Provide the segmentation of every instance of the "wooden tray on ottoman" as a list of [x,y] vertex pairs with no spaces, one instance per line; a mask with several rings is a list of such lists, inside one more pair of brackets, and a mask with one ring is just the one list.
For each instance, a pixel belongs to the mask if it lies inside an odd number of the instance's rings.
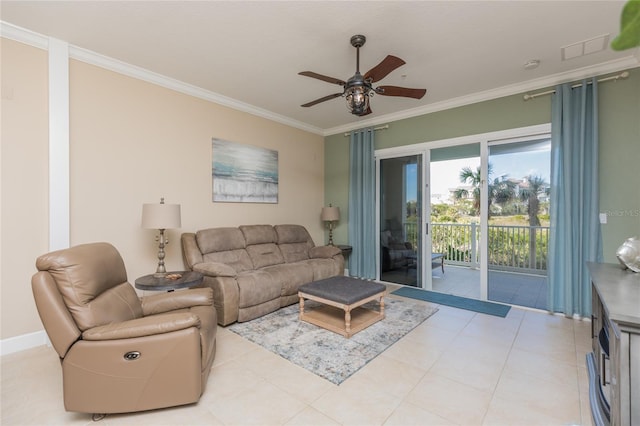
[[[299,288],[300,308],[299,320],[311,323],[342,335],[348,338],[374,323],[384,318],[384,296],[386,289],[385,285],[344,276],[337,276],[332,278],[316,281],[303,285]],[[305,311],[305,299],[321,302],[323,306]],[[379,300],[379,310],[377,311],[362,307],[366,303],[374,300]]]

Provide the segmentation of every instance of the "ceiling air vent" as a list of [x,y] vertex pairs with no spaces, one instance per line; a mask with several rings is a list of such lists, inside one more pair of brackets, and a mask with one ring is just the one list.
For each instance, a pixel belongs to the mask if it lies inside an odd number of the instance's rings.
[[561,49],[562,61],[567,60],[590,54],[602,51],[606,49],[608,45],[610,34],[605,34],[600,36],[575,43],[562,47]]

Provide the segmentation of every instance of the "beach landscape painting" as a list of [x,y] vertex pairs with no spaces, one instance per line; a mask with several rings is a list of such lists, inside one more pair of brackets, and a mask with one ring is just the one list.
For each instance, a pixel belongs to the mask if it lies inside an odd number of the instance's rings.
[[212,201],[218,202],[278,203],[278,152],[274,150],[213,138],[212,143]]

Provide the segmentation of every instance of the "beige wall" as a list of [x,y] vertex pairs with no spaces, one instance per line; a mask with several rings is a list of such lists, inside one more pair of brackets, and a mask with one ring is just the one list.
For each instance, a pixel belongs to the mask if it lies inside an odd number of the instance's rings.
[[0,38],[2,95],[1,113],[0,210],[0,259],[1,338],[5,338],[39,330],[42,326],[36,312],[30,286],[30,277],[34,270],[34,259],[48,247],[48,94],[47,52]]
[[[296,223],[306,226],[318,245],[324,237],[319,215],[324,199],[324,143],[322,137],[77,61],[71,60],[70,65],[70,184],[71,245],[105,240],[115,245],[123,256],[131,283],[137,277],[155,271],[157,260],[156,231],[140,229],[141,204],[157,202],[164,196],[167,203],[179,203],[182,207],[182,229],[168,231],[169,241],[166,260],[167,270],[183,269],[179,238],[181,233],[209,227],[261,224]],[[46,84],[37,88],[22,112],[25,116],[37,114],[44,116],[26,126],[6,120],[3,110],[3,146],[11,144],[11,155],[3,155],[2,234],[2,339],[42,329],[32,301],[29,281],[34,269],[34,258],[47,251],[47,132],[46,109]],[[279,202],[275,204],[213,203],[211,199],[211,137],[277,150],[279,154]],[[14,42],[4,42],[12,48],[8,53],[3,48],[3,87],[5,83],[5,68],[26,86],[47,75],[46,52]],[[33,135],[29,146],[12,142],[25,138],[25,126]],[[8,216],[15,219],[10,224],[13,234],[4,234]],[[22,56],[43,58],[35,64],[27,64]],[[20,180],[26,174],[30,186],[21,189]],[[18,196],[25,197],[31,203],[16,203]],[[5,131],[14,137],[5,142]],[[32,71],[28,74],[21,72],[28,67]],[[5,170],[6,162],[14,166]],[[37,168],[28,166],[38,161]],[[7,247],[19,249],[8,252]]]

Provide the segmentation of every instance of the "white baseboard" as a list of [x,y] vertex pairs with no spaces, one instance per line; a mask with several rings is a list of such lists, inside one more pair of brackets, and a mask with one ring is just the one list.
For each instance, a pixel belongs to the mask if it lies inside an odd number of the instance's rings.
[[0,340],[0,356],[2,356],[39,346],[49,344],[48,338],[44,330],[35,332]]

